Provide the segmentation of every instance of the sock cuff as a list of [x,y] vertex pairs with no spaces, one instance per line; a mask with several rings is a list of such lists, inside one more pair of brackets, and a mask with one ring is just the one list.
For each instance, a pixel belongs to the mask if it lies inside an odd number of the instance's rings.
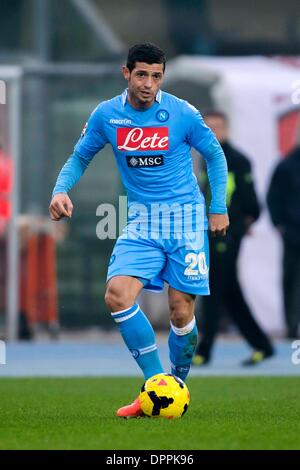
[[138,351],[140,355],[144,355],[154,351],[157,350],[157,345],[154,343],[149,346],[142,348],[138,349]]
[[118,323],[127,320],[137,314],[140,309],[139,304],[135,303],[135,304],[127,309],[115,312],[111,312],[111,314],[114,320]]
[[181,328],[175,327],[170,321],[170,325],[173,332],[178,336],[183,336],[189,334],[194,328],[196,324],[196,322],[195,315],[193,318],[188,324]]

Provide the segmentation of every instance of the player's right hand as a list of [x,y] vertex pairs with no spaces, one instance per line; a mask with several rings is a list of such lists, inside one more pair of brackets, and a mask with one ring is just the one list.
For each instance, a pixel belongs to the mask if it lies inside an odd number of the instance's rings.
[[212,234],[212,236],[225,236],[227,232],[229,225],[229,219],[228,214],[216,214],[210,213],[208,219],[209,217],[209,228]]
[[70,218],[72,217],[73,207],[72,201],[66,193],[59,193],[55,195],[54,195],[52,199],[49,207],[49,211],[51,219],[57,221],[64,217],[68,217]]

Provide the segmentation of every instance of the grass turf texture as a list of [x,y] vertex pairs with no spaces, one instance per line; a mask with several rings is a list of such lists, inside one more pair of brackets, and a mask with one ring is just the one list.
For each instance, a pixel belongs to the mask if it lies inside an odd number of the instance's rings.
[[0,379],[0,449],[136,449],[162,450],[217,449],[300,449],[300,405],[299,398],[300,378],[294,377],[254,377],[248,378],[216,377],[214,378],[192,378],[187,381],[191,394],[191,403],[188,411],[182,419],[176,420],[150,419],[126,420],[115,417],[115,410],[135,398],[141,385],[141,380],[134,378],[53,378]]

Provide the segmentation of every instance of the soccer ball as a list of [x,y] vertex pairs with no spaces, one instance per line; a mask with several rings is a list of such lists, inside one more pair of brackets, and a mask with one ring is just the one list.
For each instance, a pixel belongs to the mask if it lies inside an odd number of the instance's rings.
[[149,378],[142,387],[139,397],[142,410],[145,415],[152,417],[162,417],[170,419],[179,418],[187,411],[190,400],[190,395],[186,384],[179,378],[171,374],[160,373]]

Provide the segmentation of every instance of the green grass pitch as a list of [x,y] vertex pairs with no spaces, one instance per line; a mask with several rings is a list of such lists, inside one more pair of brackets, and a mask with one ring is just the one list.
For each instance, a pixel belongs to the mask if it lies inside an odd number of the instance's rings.
[[0,449],[88,449],[119,450],[123,449],[168,450],[227,449],[300,449],[300,378],[296,377],[237,377],[189,378],[187,383],[191,394],[191,402],[188,413],[180,420],[144,419],[126,420],[115,417],[115,410],[135,398],[143,381],[136,378],[53,378],[0,379]]

